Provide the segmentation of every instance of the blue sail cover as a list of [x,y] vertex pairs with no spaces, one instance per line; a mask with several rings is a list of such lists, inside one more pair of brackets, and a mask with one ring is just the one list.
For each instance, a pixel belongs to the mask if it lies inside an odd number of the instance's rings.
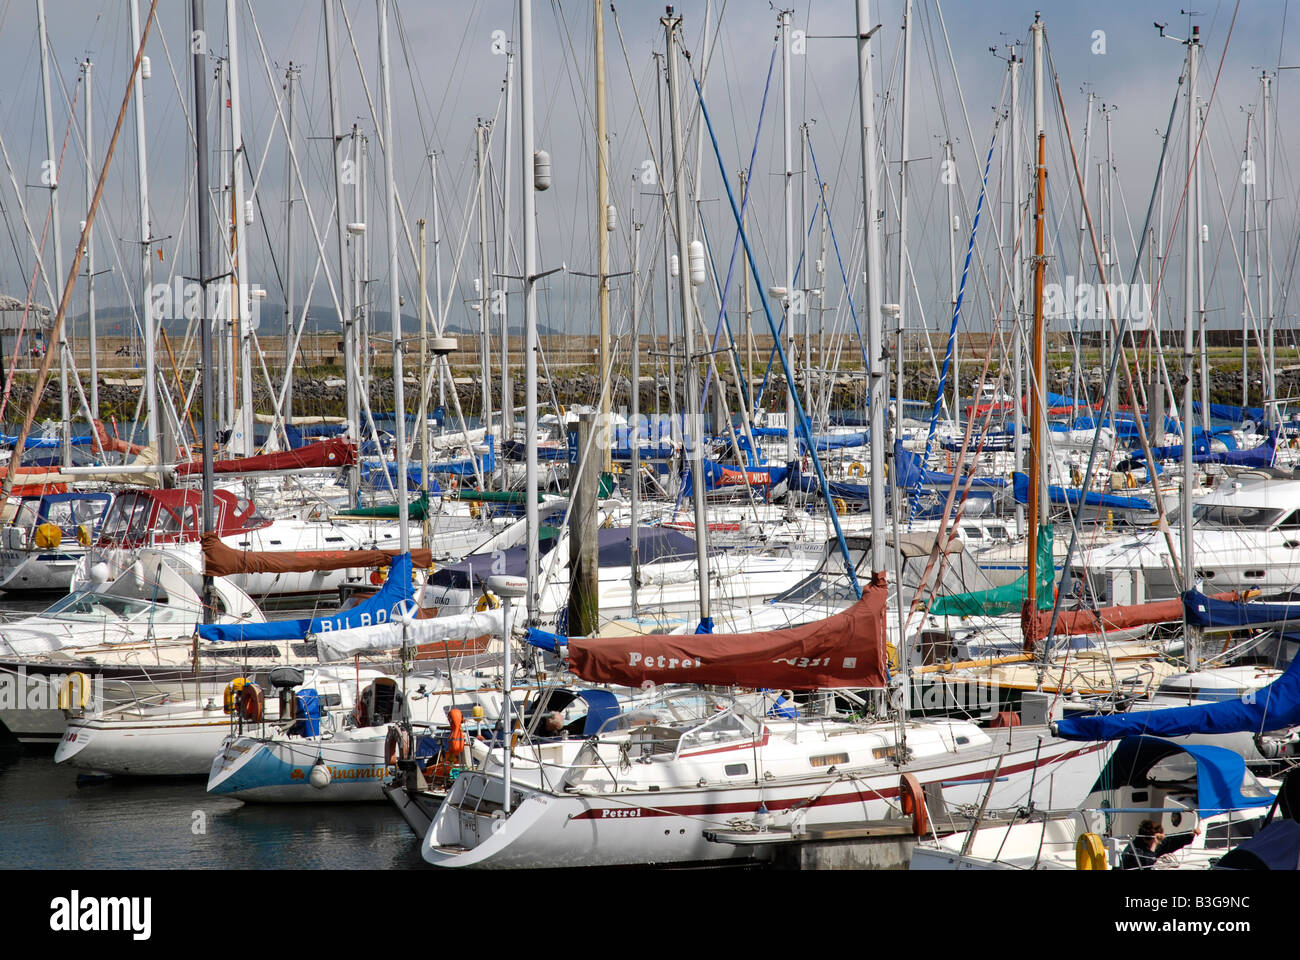
[[[846,434],[829,434],[814,436],[814,445],[819,452],[845,448],[864,446],[869,442],[869,431],[860,431]],[[788,431],[782,427],[760,427],[756,426],[751,428],[752,435],[757,437],[785,439],[788,435]],[[801,447],[806,449],[807,444],[800,436],[799,441]]]
[[223,642],[303,640],[308,634],[380,624],[389,620],[396,606],[414,604],[412,584],[412,561],[409,552],[395,557],[385,583],[374,595],[335,615],[313,618],[252,624],[203,624],[198,626],[199,639]]
[[[1111,509],[1138,510],[1150,511],[1154,508],[1146,498],[1099,493],[1090,491],[1083,498],[1084,506]],[[1049,499],[1054,504],[1068,504],[1079,507],[1081,490],[1073,487],[1049,486]],[[1026,474],[1019,472],[1013,473],[1015,501],[1019,503],[1028,503],[1029,480]]]
[[[870,485],[844,482],[828,482],[828,486],[831,497],[845,500],[865,503],[869,503]],[[795,471],[792,475],[791,485],[793,489],[806,494],[821,495],[821,486],[816,477],[804,476],[801,471]]]
[[[1257,421],[1264,419],[1265,413],[1264,408],[1254,407],[1244,407],[1211,403],[1209,407],[1211,417],[1218,420],[1239,423],[1249,419]],[[1200,402],[1193,402],[1194,412],[1199,413],[1202,406]]]
[[1293,623],[1300,624],[1300,604],[1281,604],[1247,603],[1212,598],[1198,591],[1193,590],[1183,593],[1183,602],[1188,623],[1203,629],[1235,629],[1256,626],[1278,626]]
[[[896,440],[894,445],[895,467],[898,486],[907,489],[924,486],[950,487],[953,480],[952,474],[925,469],[919,454],[906,450],[901,441]],[[987,488],[1005,488],[1008,482],[1000,477],[975,477],[971,482],[972,489]],[[959,482],[965,485],[965,477]]]
[[1154,765],[1167,757],[1183,753],[1193,758],[1197,768],[1197,811],[1202,815],[1269,805],[1275,800],[1271,793],[1247,796],[1242,793],[1246,772],[1245,760],[1234,751],[1219,746],[1176,743],[1150,736],[1129,736],[1118,745],[1098,777],[1098,789],[1112,789],[1122,786],[1146,787],[1146,775]]
[[1148,711],[1131,711],[1124,714],[1066,718],[1057,724],[1058,736],[1072,740],[1112,740],[1127,736],[1148,735],[1160,737],[1176,737],[1194,734],[1260,733],[1285,729],[1300,723],[1300,658],[1296,658],[1281,676],[1270,684],[1234,700]]

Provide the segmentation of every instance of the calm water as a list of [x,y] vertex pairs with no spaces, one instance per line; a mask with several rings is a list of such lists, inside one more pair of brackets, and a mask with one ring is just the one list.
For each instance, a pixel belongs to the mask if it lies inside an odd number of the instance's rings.
[[[0,747],[0,869],[255,869],[277,868],[384,869],[423,867],[418,839],[389,803],[248,804],[229,798],[208,796],[203,778],[139,780],[132,777],[79,782],[77,770],[54,765],[52,751]],[[17,618],[45,609],[56,598],[0,602],[0,617]],[[278,620],[311,614],[289,611],[272,614]]]
[[54,765],[51,754],[15,751],[0,754],[0,869],[209,869],[274,868],[385,869],[421,867],[419,841],[390,804],[245,804],[237,800],[207,796],[203,779],[135,781],[111,780],[78,785],[77,772]]

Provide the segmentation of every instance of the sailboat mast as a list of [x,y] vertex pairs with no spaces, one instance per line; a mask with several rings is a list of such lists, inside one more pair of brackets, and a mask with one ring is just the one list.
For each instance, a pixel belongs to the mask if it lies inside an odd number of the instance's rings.
[[234,281],[231,299],[231,309],[238,326],[239,368],[239,406],[234,426],[237,436],[242,432],[244,453],[252,453],[254,446],[252,382],[252,340],[254,325],[250,309],[246,230],[252,219],[245,210],[244,168],[245,146],[242,134],[236,0],[226,0],[230,96],[230,113],[232,133],[232,171],[235,230]]
[[287,192],[286,215],[286,227],[285,314],[285,320],[282,335],[285,349],[286,377],[283,417],[286,425],[292,423],[293,395],[293,375],[291,361],[288,351],[296,311],[294,257],[294,210],[296,187],[293,171],[293,146],[296,128],[296,90],[301,68],[291,62],[285,74],[288,106],[287,133],[289,144],[286,150],[286,184]]
[[[606,383],[605,378],[611,376],[610,353],[609,234],[613,227],[609,209],[608,170],[608,141],[606,111],[605,46],[603,23],[602,0],[593,0],[594,14],[596,142],[597,225],[599,305],[599,366],[597,382],[602,384],[600,410],[602,436],[606,436],[609,429],[614,381]],[[607,475],[612,469],[612,444],[604,443],[602,454],[602,471]]]
[[871,472],[869,489],[871,524],[870,562],[873,578],[883,582],[885,575],[885,494],[884,481],[885,413],[887,402],[887,374],[885,342],[883,337],[881,301],[884,288],[879,223],[877,212],[880,208],[877,169],[877,137],[873,83],[870,70],[872,24],[869,0],[856,0],[858,56],[861,157],[863,171],[866,274],[866,303],[869,369],[870,464]]
[[[498,255],[499,271],[503,278],[510,273],[511,199],[510,157],[512,152],[514,79],[514,52],[508,51],[506,68],[505,125],[502,159],[502,225],[500,249]],[[510,364],[510,340],[508,298],[503,291],[500,301],[501,371],[501,417],[498,438],[498,455],[503,454],[502,445],[513,437],[513,414],[514,392]],[[507,488],[506,475],[503,459],[501,486],[503,490]]]
[[529,625],[537,623],[538,605],[539,536],[537,435],[538,423],[537,394],[537,368],[536,235],[535,161],[532,51],[531,0],[519,0],[521,112],[521,160],[520,167],[523,222],[523,276],[525,311],[525,335],[524,340],[526,471],[525,485],[527,610]]
[[[192,46],[192,61],[196,158],[196,208],[198,255],[198,283],[201,291],[200,310],[200,330],[202,377],[202,473],[203,477],[201,530],[205,534],[215,531],[214,494],[214,450],[216,417],[214,407],[214,379],[212,326],[213,318],[208,315],[208,284],[212,277],[211,210],[209,199],[209,159],[206,45],[201,43]],[[212,576],[205,573],[203,580],[203,615],[205,624],[212,622],[215,616]],[[191,25],[196,37],[206,37],[204,0],[191,0]]]
[[[335,194],[335,211],[340,305],[343,315],[339,317],[344,339],[345,411],[349,430],[354,431],[360,448],[359,403],[357,393],[357,362],[358,348],[352,286],[346,281],[348,228],[344,202],[345,170],[352,169],[345,154],[347,147],[341,122],[336,57],[337,31],[335,0],[322,0],[324,8],[326,51],[332,148],[332,164]],[[348,492],[349,505],[356,506],[359,488],[359,466],[355,463],[344,468]]]
[[[92,416],[99,418],[97,330],[95,295],[95,279],[93,225],[87,226],[86,251],[86,284],[90,391],[89,402]],[[93,63],[88,57],[83,63],[83,73],[85,84],[84,120],[86,205],[88,210],[93,194],[93,173],[92,169],[94,152],[93,127],[93,84],[92,77]]]
[[[1020,111],[1018,98],[1021,61],[1013,48],[1009,60],[1010,89],[1011,189],[1012,228],[1010,234],[1013,244],[1012,300],[1013,328],[1012,342],[1014,390],[1013,417],[1014,439],[1013,470],[1025,470],[1024,441],[1024,423],[1022,399],[1024,395],[1024,344],[1022,291],[1025,239],[1022,230],[1021,202]],[[1025,507],[1017,502],[1015,509],[1017,536],[1024,536],[1026,531]]]
[[665,28],[669,115],[670,119],[674,200],[676,211],[679,269],[679,304],[685,353],[685,404],[683,437],[692,478],[701,628],[712,633],[708,557],[708,532],[705,505],[703,416],[700,412],[699,384],[695,363],[693,297],[694,269],[690,266],[689,221],[685,179],[681,112],[678,87],[678,66],[676,56],[676,33],[682,22],[681,16],[670,14],[660,19]]
[[[794,305],[793,185],[791,123],[791,78],[789,30],[792,16],[792,10],[781,10],[779,14],[782,50],[783,123],[783,189],[784,211],[784,272],[783,277],[787,350],[792,376],[787,385],[786,409],[787,461],[792,463],[799,458],[795,430],[795,413],[793,371],[797,353]],[[787,516],[794,516],[794,497],[787,494]]]
[[1276,382],[1274,280],[1271,253],[1271,78],[1267,72],[1261,72],[1262,93],[1261,126],[1263,141],[1262,159],[1263,167],[1264,216],[1263,231],[1264,242],[1263,265],[1266,276],[1266,297],[1265,301],[1267,393],[1266,419],[1270,425],[1278,421]]
[[1045,213],[1046,167],[1043,96],[1043,25],[1037,16],[1032,28],[1034,59],[1033,67],[1035,144],[1037,149],[1034,222],[1035,240],[1033,294],[1034,321],[1033,325],[1030,394],[1030,448],[1028,513],[1027,608],[1031,616],[1037,611],[1038,577],[1037,537],[1044,501],[1040,499],[1041,476],[1046,452],[1044,448],[1043,395],[1046,373],[1043,321],[1043,297],[1045,266]]
[[[153,299],[146,294],[152,277],[152,245],[147,174],[147,159],[142,70],[137,70],[133,82],[134,109],[142,273],[142,282],[146,287],[143,305],[145,368],[146,443],[152,445],[158,441],[158,403],[155,370],[155,319],[153,313]],[[130,0],[129,13],[132,49],[138,49],[140,40],[139,0]],[[158,482],[162,482],[161,457]],[[206,202],[201,195],[198,202]]]
[[[487,250],[488,240],[487,231],[485,126],[480,118],[475,129],[477,192],[477,214],[479,235],[480,263],[479,293],[478,304],[480,319],[480,367],[482,402],[482,420],[486,438],[491,433],[492,406],[490,356],[490,333],[491,273]],[[491,487],[491,477],[484,477],[485,485]]]
[[[48,43],[44,0],[37,0],[38,26],[47,154],[44,179],[48,182],[56,282],[62,283],[65,279],[61,225],[58,198],[59,162],[54,147],[54,134],[48,62]],[[61,461],[64,466],[71,466],[71,456],[69,410],[67,325],[59,327],[58,337],[61,414]],[[21,458],[22,450],[16,450],[13,457],[16,464]]]
[[389,280],[389,305],[392,334],[392,364],[397,472],[396,488],[399,529],[399,550],[404,553],[409,551],[409,514],[402,341],[397,234],[397,220],[394,163],[396,148],[392,125],[392,101],[388,40],[388,0],[377,0],[379,25],[379,61],[381,80],[385,181],[385,202],[387,218]]
[[[898,294],[897,299],[895,355],[896,375],[895,395],[897,425],[902,422],[904,387],[904,343],[907,279],[907,218],[908,208],[907,171],[909,144],[909,109],[911,25],[912,0],[905,1],[902,29],[903,33],[900,153],[899,170]],[[954,405],[955,411],[960,399],[960,388],[953,391],[958,400]]]
[[[1187,181],[1184,221],[1185,246],[1184,284],[1183,401],[1181,415],[1183,450],[1183,480],[1181,520],[1182,562],[1184,589],[1193,590],[1196,581],[1193,535],[1193,496],[1195,489],[1195,473],[1192,436],[1193,380],[1195,369],[1195,257],[1198,230],[1194,208],[1195,192],[1195,166],[1197,135],[1196,85],[1200,46],[1199,26],[1193,26],[1192,35],[1188,42],[1187,93],[1187,136],[1186,147]],[[1187,629],[1189,669],[1196,670],[1196,654],[1193,629],[1189,623]]]

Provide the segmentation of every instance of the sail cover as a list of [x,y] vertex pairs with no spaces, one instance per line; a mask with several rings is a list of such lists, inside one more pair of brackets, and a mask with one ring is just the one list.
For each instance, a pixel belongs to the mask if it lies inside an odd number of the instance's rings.
[[1239,732],[1262,733],[1281,730],[1300,724],[1300,658],[1295,658],[1281,676],[1270,684],[1234,700],[1148,711],[1131,711],[1125,714],[1066,718],[1057,724],[1058,736],[1074,740],[1112,740],[1127,736],[1147,735],[1159,737],[1176,737],[1194,734],[1222,734]]
[[637,686],[647,683],[694,683],[805,690],[829,687],[881,687],[886,684],[885,651],[885,610],[887,591],[883,575],[877,573],[854,606],[827,619],[784,629],[744,634],[655,635],[611,638],[570,638],[569,661],[571,669],[586,681]]
[[[1027,598],[1028,575],[1027,570],[1011,583],[988,589],[973,591],[936,598],[928,605],[928,612],[935,616],[995,616],[1020,612]],[[1054,603],[1053,586],[1055,575],[1053,548],[1053,527],[1044,524],[1039,530],[1037,542],[1037,564],[1039,584],[1037,594],[1039,610],[1050,610]]]
[[343,660],[364,653],[377,653],[401,649],[404,642],[408,648],[432,644],[448,644],[453,641],[473,640],[486,635],[499,636],[503,633],[504,611],[498,608],[454,616],[402,621],[395,618],[383,623],[321,633],[317,638],[318,658],[323,661]]
[[[209,532],[202,535],[205,574],[211,576],[228,576],[237,574],[308,572],[354,568],[388,566],[400,555],[397,551],[373,550],[263,551],[234,549],[224,544],[216,533]],[[417,549],[409,552],[413,563],[421,567],[428,567],[433,563],[430,549]]]
[[1285,626],[1289,624],[1300,624],[1300,604],[1247,603],[1241,602],[1237,594],[1222,594],[1211,597],[1194,590],[1183,593],[1182,602],[1186,608],[1188,622],[1205,630],[1218,630],[1268,626]]
[[232,642],[250,641],[254,642],[304,639],[308,634],[370,626],[386,622],[394,616],[394,611],[414,606],[412,583],[412,562],[409,554],[399,554],[393,561],[386,581],[376,593],[352,607],[331,616],[262,623],[234,624],[201,624],[196,630],[202,640]]
[[[356,446],[344,438],[333,438],[319,443],[310,444],[290,451],[217,461],[213,465],[214,473],[224,474],[311,468],[326,468],[341,467],[356,462]],[[203,465],[201,460],[194,460],[176,465],[175,472],[179,475],[202,473]]]
[[[1101,633],[1105,631],[1120,631],[1153,624],[1182,620],[1184,613],[1183,599],[1159,601],[1103,607],[1097,609],[1063,610],[1058,614],[1055,635],[1059,636]],[[1036,614],[1035,637],[1046,637],[1053,614],[1048,610]],[[1233,601],[1239,596],[1234,592],[1225,592],[1208,599],[1219,601]],[[1300,606],[1294,610],[1295,619],[1300,620]]]

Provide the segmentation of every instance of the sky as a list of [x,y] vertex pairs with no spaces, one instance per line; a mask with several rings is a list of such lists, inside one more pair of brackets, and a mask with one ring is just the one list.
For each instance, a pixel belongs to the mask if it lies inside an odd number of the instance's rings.
[[[914,0],[909,89],[907,322],[945,331],[951,316],[944,141],[956,152],[956,254],[960,270],[990,142],[994,155],[963,315],[969,329],[986,329],[1004,296],[996,241],[1011,245],[1010,152],[1006,97],[1007,52],[1031,59],[1030,24],[1040,10],[1069,125],[1067,135],[1051,78],[1046,85],[1050,278],[1096,279],[1090,244],[1078,273],[1080,202],[1069,146],[1082,157],[1087,92],[1095,94],[1085,169],[1094,221],[1106,220],[1098,200],[1108,115],[1114,186],[1110,204],[1117,274],[1130,273],[1187,47],[1158,33],[1187,38],[1188,20],[1173,3],[1108,2],[1087,4]],[[399,0],[390,19],[395,178],[412,238],[418,217],[429,221],[430,287],[439,272],[447,324],[476,327],[473,280],[480,270],[474,158],[477,122],[489,122],[489,272],[518,276],[522,257],[517,81],[508,159],[504,82],[508,62],[518,71],[518,2]],[[731,263],[736,233],[720,168],[733,186],[753,155],[748,226],[763,287],[779,286],[784,269],[783,104],[777,7],[759,0],[710,0],[676,4],[683,21],[682,102],[688,128],[684,169],[716,276],[699,291],[705,325],[713,330],[722,296],[733,318],[739,306],[740,262]],[[289,159],[285,135],[288,67],[299,67],[294,148],[305,187],[295,187],[293,269],[298,307],[309,298],[309,329],[333,312],[319,248],[337,277],[322,0],[234,0],[247,188],[256,210],[247,230],[248,280],[268,290],[261,314],[277,329],[285,308]],[[813,329],[852,331],[861,306],[863,217],[854,3],[813,0],[791,4],[790,87],[796,263],[808,229],[807,286],[823,290]],[[536,0],[532,11],[536,145],[552,155],[553,186],[537,195],[538,269],[568,268],[545,281],[538,320],[553,330],[583,334],[595,326],[596,244],[593,3]],[[1260,73],[1300,63],[1296,25],[1287,0],[1252,0],[1239,5],[1207,2],[1196,17],[1204,47],[1197,93],[1211,102],[1201,148],[1207,319],[1211,326],[1241,327],[1243,285],[1233,248],[1242,245],[1242,165],[1248,112],[1253,114],[1252,151],[1262,152]],[[635,221],[645,223],[640,246],[645,328],[664,325],[664,256],[656,54],[663,52],[662,4],[604,4],[611,198],[617,209],[610,272],[630,271]],[[87,206],[82,60],[93,60],[94,177],[99,173],[131,68],[127,0],[48,0],[55,154],[62,152],[59,198],[64,270],[69,268]],[[196,275],[188,0],[162,0],[147,48],[151,76],[144,84],[152,282]],[[40,185],[47,153],[35,0],[0,0],[0,129],[7,158],[1,176],[0,291],[24,299],[33,285],[35,257],[17,198],[20,193],[33,236],[46,235],[50,191]],[[386,311],[389,276],[380,146],[370,104],[381,106],[374,0],[345,0],[340,7],[340,115],[369,139],[367,212],[357,215],[347,195],[347,220],[366,220],[371,260],[367,299]],[[94,235],[99,307],[139,304],[143,288],[134,112],[129,109],[109,168]],[[880,129],[886,302],[897,301],[903,1],[871,4],[874,97]],[[1272,242],[1280,325],[1296,312],[1286,297],[1296,245],[1295,129],[1289,118],[1299,75],[1282,69],[1274,82]],[[1175,116],[1162,209],[1153,218],[1157,254],[1172,245],[1155,298],[1181,321],[1183,240],[1173,225],[1186,180],[1184,106]],[[206,2],[208,81],[227,52],[226,3]],[[706,67],[706,99],[724,160],[721,169],[707,137],[700,145],[691,77]],[[1019,84],[1021,161],[1028,165],[1032,138],[1030,66],[1025,64]],[[406,314],[416,314],[417,265],[402,239],[398,284]],[[630,329],[631,280],[612,279],[615,333]],[[828,223],[819,222],[817,178],[799,146],[803,128],[828,198]],[[510,177],[511,248],[502,259],[502,184]],[[217,97],[209,118],[214,181],[222,170]],[[522,323],[518,282],[508,281],[506,302],[512,328]],[[437,163],[439,243],[433,244],[432,164]],[[48,234],[42,247],[52,287],[54,258]],[[82,279],[69,312],[86,310]],[[52,299],[38,280],[35,299]],[[1262,188],[1252,208],[1262,220]]]

